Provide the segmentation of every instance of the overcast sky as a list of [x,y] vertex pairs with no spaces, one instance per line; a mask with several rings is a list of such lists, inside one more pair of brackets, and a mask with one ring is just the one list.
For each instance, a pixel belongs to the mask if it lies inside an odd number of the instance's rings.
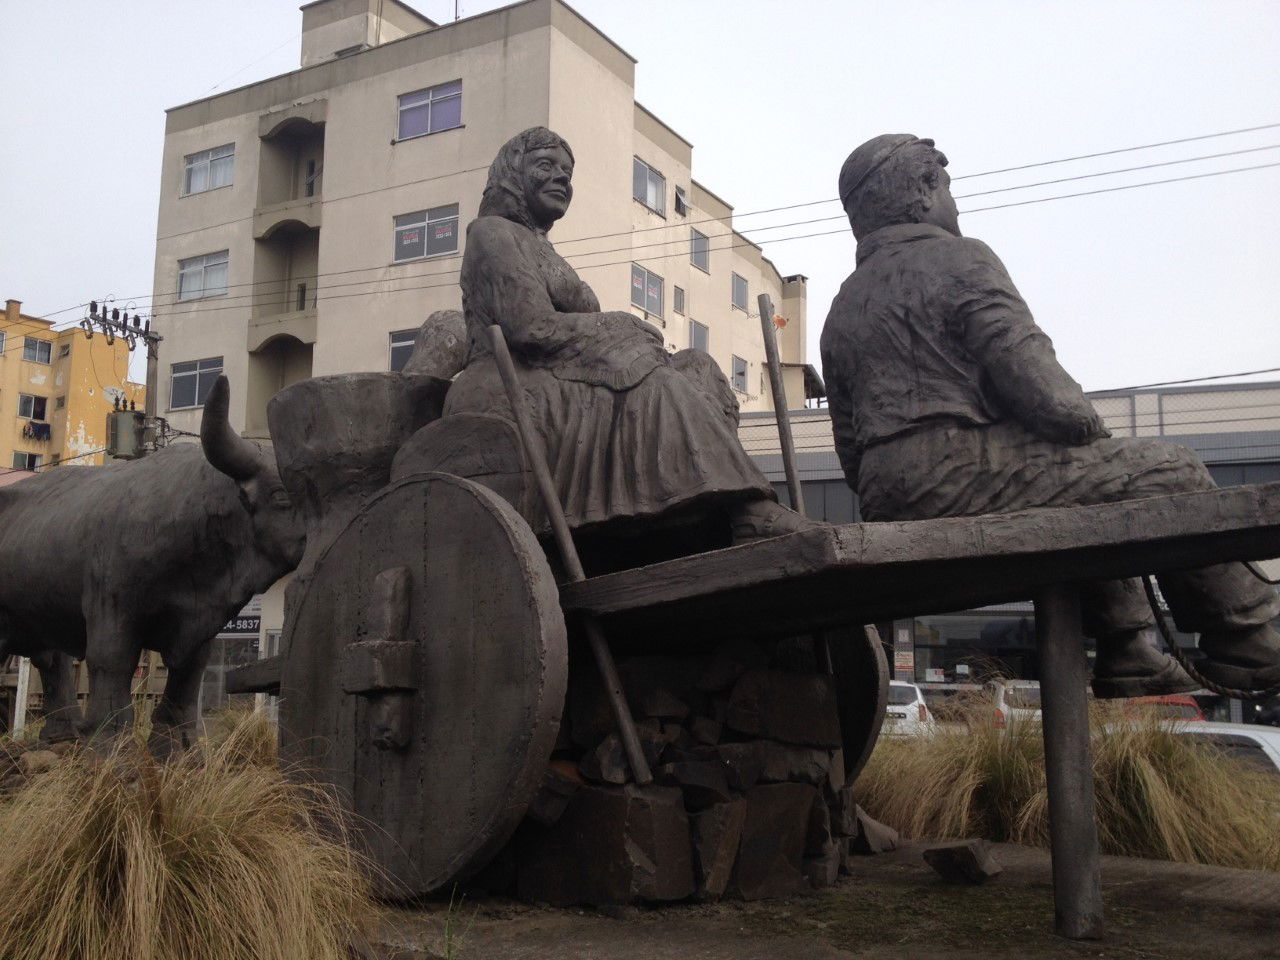
[[[852,147],[881,132],[906,132],[934,138],[950,158],[954,176],[1280,122],[1280,4],[1272,0],[1109,0],[928,2],[867,0],[573,0],[574,7],[637,59],[636,98],[694,144],[694,176],[743,212],[834,198],[837,170]],[[0,35],[6,36],[5,77],[0,95],[0,297],[24,300],[24,312],[46,315],[110,293],[145,310],[150,296],[165,108],[289,71],[298,65],[301,23],[298,0],[55,0],[34,4],[0,2]],[[962,215],[963,232],[987,241],[1002,258],[1069,370],[1090,390],[1280,366],[1280,166],[1252,171]],[[831,297],[853,265],[854,242],[840,221],[795,223],[840,214],[835,201],[739,220],[737,227],[760,241],[782,273],[808,275],[810,361],[817,363],[817,338]],[[1280,125],[1268,129],[956,182],[956,195],[1280,143]],[[1280,148],[960,200],[960,210],[1280,161]],[[418,0],[415,8],[439,22],[453,19],[453,0]],[[489,0],[460,0],[463,17],[503,5]],[[767,242],[832,229],[833,235]],[[51,319],[79,318],[76,308]]]

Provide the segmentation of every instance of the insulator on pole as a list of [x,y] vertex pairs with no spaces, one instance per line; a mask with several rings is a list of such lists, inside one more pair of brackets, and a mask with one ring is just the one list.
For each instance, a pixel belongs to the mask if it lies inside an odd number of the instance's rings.
[[90,301],[90,315],[96,315],[97,311],[97,301]]
[[120,312],[118,308],[113,308],[111,314],[111,318],[113,322],[118,322],[120,318]]

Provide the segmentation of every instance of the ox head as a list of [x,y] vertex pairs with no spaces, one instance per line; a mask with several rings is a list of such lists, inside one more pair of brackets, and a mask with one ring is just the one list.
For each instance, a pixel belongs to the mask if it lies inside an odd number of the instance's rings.
[[240,502],[252,519],[255,549],[292,569],[300,562],[305,544],[305,530],[300,516],[284,487],[273,459],[265,454],[257,445],[239,436],[229,425],[229,384],[226,376],[219,376],[209,393],[204,406],[200,433],[202,449],[210,465],[237,482]]

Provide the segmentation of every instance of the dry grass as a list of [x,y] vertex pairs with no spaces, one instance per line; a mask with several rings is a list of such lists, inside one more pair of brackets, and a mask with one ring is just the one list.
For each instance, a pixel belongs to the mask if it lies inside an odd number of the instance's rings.
[[107,754],[77,750],[0,806],[0,942],[6,960],[347,960],[349,938],[376,909],[369,897],[364,867],[346,844],[340,811],[328,793],[288,781],[277,769],[269,726],[262,716],[247,716],[231,728],[220,742],[161,766],[128,737]]
[[[1125,718],[1112,704],[1093,704],[1093,760],[1100,840],[1104,853],[1253,869],[1280,870],[1280,779],[1229,756],[1215,748],[1172,733],[1153,716]],[[956,838],[979,836],[996,841],[1048,845],[1047,804],[1040,725],[1013,721],[1007,731],[994,728],[991,703],[977,699],[962,708],[963,723],[944,725],[933,736],[882,739],[857,783],[860,801],[870,814],[896,828],[907,838]]]

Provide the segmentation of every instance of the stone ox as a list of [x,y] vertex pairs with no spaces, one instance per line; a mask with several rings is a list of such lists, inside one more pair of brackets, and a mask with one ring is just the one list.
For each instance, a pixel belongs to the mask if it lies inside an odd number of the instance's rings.
[[[198,690],[213,636],[251,598],[298,564],[306,536],[269,453],[239,436],[228,426],[228,381],[219,378],[206,401],[201,428],[201,445],[175,444],[137,461],[94,468],[58,468],[0,490],[0,658],[14,654],[29,656],[40,672],[46,707],[46,740],[120,730],[132,716],[130,683],[143,649],[159,651],[169,672],[164,693],[152,716],[154,735],[169,734],[180,745],[188,742],[194,726]],[[89,697],[83,721],[79,719],[70,658],[84,658],[89,674]]]

